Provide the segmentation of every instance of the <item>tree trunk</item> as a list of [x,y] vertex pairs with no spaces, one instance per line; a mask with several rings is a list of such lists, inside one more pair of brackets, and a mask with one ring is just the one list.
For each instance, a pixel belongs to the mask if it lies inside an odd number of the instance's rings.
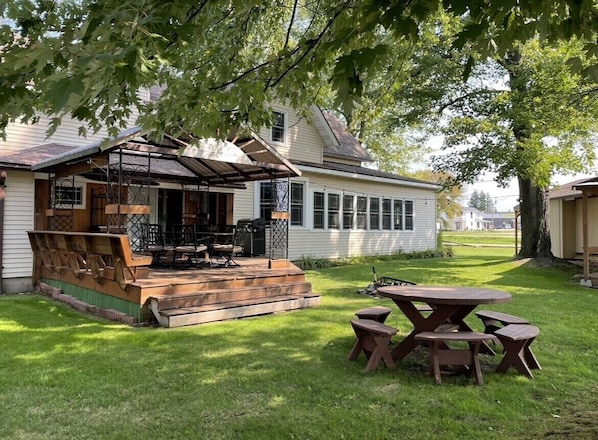
[[521,258],[552,259],[550,235],[548,224],[548,200],[547,191],[534,185],[529,179],[518,177],[519,187],[522,237],[521,242],[521,248],[518,256]]

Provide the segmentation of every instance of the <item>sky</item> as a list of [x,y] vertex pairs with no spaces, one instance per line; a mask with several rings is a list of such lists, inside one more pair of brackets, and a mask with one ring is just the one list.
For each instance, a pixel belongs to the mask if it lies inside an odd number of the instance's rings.
[[[482,191],[489,194],[494,198],[497,212],[502,212],[513,211],[513,207],[517,205],[518,193],[518,187],[517,180],[513,179],[508,187],[504,188],[500,188],[489,176],[478,181],[473,185],[466,185],[463,189],[463,196],[460,201],[463,206],[468,206],[469,200],[474,190]],[[554,176],[552,186],[560,186],[572,181],[587,177],[596,177],[598,172],[593,174],[561,175]]]

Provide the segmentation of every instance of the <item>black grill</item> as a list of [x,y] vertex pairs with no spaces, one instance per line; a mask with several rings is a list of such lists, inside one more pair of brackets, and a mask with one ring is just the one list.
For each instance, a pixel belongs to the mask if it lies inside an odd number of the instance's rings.
[[238,219],[236,226],[236,244],[243,246],[243,256],[252,256],[265,255],[265,234],[266,222],[264,218],[258,218],[254,219]]

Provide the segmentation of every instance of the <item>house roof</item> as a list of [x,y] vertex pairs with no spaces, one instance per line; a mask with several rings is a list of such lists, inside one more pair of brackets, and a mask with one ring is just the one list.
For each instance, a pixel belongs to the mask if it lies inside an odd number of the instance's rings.
[[582,197],[582,193],[581,189],[588,186],[598,188],[598,177],[590,177],[576,180],[565,184],[558,187],[550,190],[548,194],[549,199],[569,199],[580,198]]
[[75,147],[72,146],[54,143],[50,143],[17,151],[19,152],[0,155],[0,168],[23,169],[30,170],[31,166],[43,160],[51,158],[71,150]]
[[187,141],[167,136],[159,142],[152,142],[138,127],[124,131],[108,142],[100,141],[65,151],[50,157],[45,157],[31,164],[31,171],[51,171],[61,167],[71,166],[75,164],[89,163],[92,158],[100,155],[121,153],[126,156],[126,162],[132,167],[151,156],[152,174],[166,180],[191,180],[209,185],[234,185],[249,181],[273,179],[301,175],[300,171],[265,142],[255,134],[247,138],[237,139],[233,142],[213,139],[199,139],[195,145]]
[[331,113],[327,112],[321,112],[337,140],[338,144],[334,145],[332,144],[324,146],[324,155],[332,156],[355,159],[371,162],[373,159],[371,155],[365,150],[359,142],[347,129],[347,128],[340,119]]
[[412,178],[365,167],[326,161],[321,164],[302,161],[294,161],[295,164],[304,169],[304,167],[315,168],[330,171],[334,171],[349,175],[356,175],[373,178],[389,179],[409,185],[416,185],[436,190],[439,186],[435,183]]

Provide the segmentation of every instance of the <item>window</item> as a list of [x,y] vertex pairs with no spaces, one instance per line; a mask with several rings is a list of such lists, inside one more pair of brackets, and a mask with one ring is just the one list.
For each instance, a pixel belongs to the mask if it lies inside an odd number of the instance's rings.
[[[291,182],[290,197],[290,225],[297,226],[304,226],[304,183]],[[261,182],[260,185],[259,212],[259,216],[263,218],[268,222],[271,220],[272,202],[272,186],[271,182]]]
[[260,185],[259,213],[259,217],[264,218],[268,223],[271,219],[272,203],[272,186],[270,182],[261,182]]
[[70,209],[74,208],[79,209],[85,209],[85,184],[72,185],[68,184],[62,185],[54,186],[54,208]]
[[333,229],[340,229],[340,195],[331,193],[332,194],[328,194],[328,228]]
[[414,230],[414,223],[413,219],[414,213],[414,205],[413,201],[405,200],[393,200],[394,228],[396,230]]
[[290,224],[293,226],[304,226],[304,183],[291,182],[290,205],[290,212],[291,220]]
[[343,229],[351,229],[353,226],[353,217],[354,209],[353,204],[354,196],[350,195],[343,195]]
[[401,200],[394,200],[393,202],[393,206],[394,222],[393,229],[398,230],[402,230],[403,228],[403,201]]
[[314,192],[313,197],[313,225],[314,229],[324,229],[325,227],[324,221],[325,217],[325,194],[322,192]]
[[391,228],[391,220],[392,216],[391,209],[391,200],[389,199],[383,199],[382,202],[382,228],[386,230]]
[[285,114],[281,112],[273,111],[273,121],[271,129],[271,141],[276,142],[282,143],[286,143],[286,133]]
[[370,229],[380,229],[380,198],[370,198],[370,204],[369,208],[370,214],[369,213],[370,219],[370,223],[369,225]]
[[404,201],[404,209],[405,221],[404,219],[405,230],[413,230],[414,228],[414,223],[413,219],[414,215],[414,205],[413,201],[406,201],[408,200]]
[[367,197],[363,196],[357,196],[356,215],[356,229],[367,229]]

